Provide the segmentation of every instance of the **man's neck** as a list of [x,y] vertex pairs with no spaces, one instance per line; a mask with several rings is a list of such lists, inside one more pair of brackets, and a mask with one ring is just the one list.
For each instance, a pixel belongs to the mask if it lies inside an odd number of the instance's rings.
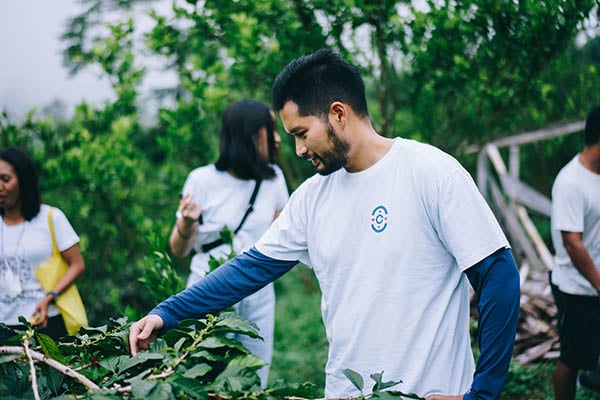
[[351,145],[349,156],[349,161],[345,168],[348,172],[354,173],[362,171],[367,169],[378,162],[386,154],[393,144],[393,139],[387,138],[380,135],[376,132],[370,123],[360,125],[358,134],[354,135]]
[[600,174],[600,143],[592,146],[586,146],[580,155],[579,160],[584,167],[589,170],[596,174]]

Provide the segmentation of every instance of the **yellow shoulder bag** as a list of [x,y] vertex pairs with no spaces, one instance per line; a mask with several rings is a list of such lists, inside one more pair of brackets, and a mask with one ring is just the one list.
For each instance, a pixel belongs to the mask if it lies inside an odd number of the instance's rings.
[[[72,284],[58,296],[55,303],[63,318],[65,325],[68,334],[73,335],[77,333],[82,326],[87,327],[88,323],[86,311],[76,285]],[[51,291],[66,272],[69,267],[59,251],[57,244],[52,216],[53,212],[53,208],[51,208],[48,214],[48,223],[51,234],[53,247],[52,256],[41,265],[34,269],[35,274],[41,285],[46,292]]]

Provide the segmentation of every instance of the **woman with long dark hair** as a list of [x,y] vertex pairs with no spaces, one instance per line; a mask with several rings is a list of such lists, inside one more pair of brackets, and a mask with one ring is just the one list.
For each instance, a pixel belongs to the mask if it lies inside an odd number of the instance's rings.
[[[25,317],[34,325],[39,326],[41,331],[56,339],[67,333],[63,319],[54,303],[61,294],[84,272],[85,264],[78,245],[79,238],[63,212],[59,209],[42,203],[37,174],[32,162],[25,152],[16,148],[9,147],[0,149],[0,214],[3,218],[0,222],[0,320],[11,328],[20,329],[19,316]],[[57,246],[68,267],[67,271],[47,293],[35,275],[35,270],[51,257],[53,252],[53,242],[49,222],[49,212],[51,215]],[[0,328],[0,341],[14,335],[13,331]]]
[[[209,260],[211,256],[215,258],[227,258],[231,249],[219,240],[221,230],[226,226],[234,232],[233,249],[237,254],[254,245],[283,208],[289,197],[285,179],[279,167],[274,162],[280,138],[275,129],[274,114],[268,105],[255,100],[245,99],[230,104],[223,114],[219,158],[215,163],[197,168],[190,172],[184,186],[177,214],[177,219],[170,236],[170,243],[173,254],[178,257],[186,257],[193,249],[196,253],[192,258],[188,287],[204,277],[209,272]],[[257,356],[270,364],[272,354],[275,302],[274,287],[270,284],[234,306],[237,313],[258,325],[262,341],[242,335],[235,337]],[[267,386],[269,365],[259,370],[262,387]]]

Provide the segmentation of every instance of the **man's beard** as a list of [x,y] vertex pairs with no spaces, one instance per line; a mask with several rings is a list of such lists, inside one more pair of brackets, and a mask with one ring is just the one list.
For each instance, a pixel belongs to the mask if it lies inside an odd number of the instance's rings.
[[322,170],[318,171],[319,174],[324,176],[333,173],[346,165],[349,149],[349,143],[338,137],[331,123],[329,123],[327,133],[330,140],[333,145],[331,149],[323,152],[318,155],[320,161],[323,166]]

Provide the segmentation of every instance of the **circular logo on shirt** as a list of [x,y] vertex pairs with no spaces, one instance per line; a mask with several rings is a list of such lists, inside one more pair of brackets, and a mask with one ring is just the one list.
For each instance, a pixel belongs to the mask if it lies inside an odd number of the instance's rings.
[[375,207],[371,214],[371,227],[376,233],[380,233],[384,231],[388,224],[388,212],[385,207],[380,205],[380,206]]

